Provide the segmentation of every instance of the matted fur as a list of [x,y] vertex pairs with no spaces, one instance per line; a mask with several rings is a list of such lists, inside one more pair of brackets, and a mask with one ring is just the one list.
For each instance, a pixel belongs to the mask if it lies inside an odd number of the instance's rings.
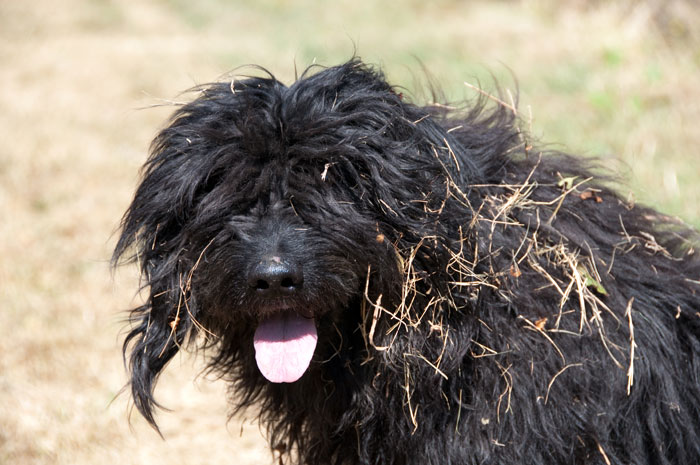
[[[583,159],[531,147],[512,108],[483,99],[465,110],[410,104],[374,69],[354,60],[336,67],[308,70],[289,87],[267,75],[201,86],[196,99],[180,107],[154,141],[136,195],[124,218],[113,261],[138,260],[148,299],[131,313],[133,325],[125,343],[135,407],[155,426],[153,389],[160,371],[187,342],[208,352],[211,369],[230,381],[234,412],[252,406],[284,464],[700,464],[700,265],[697,233],[669,218],[623,200]],[[254,360],[253,334],[270,303],[250,292],[247,277],[255,263],[272,250],[303,268],[304,289],[285,300],[285,306],[315,320],[319,339],[310,367],[298,382],[271,384],[260,374]]]

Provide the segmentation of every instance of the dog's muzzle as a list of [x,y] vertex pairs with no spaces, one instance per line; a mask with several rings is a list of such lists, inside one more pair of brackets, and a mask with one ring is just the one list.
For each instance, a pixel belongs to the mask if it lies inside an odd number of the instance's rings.
[[253,268],[248,277],[249,291],[255,294],[258,299],[270,303],[261,316],[254,337],[254,344],[257,366],[265,378],[274,383],[289,383],[297,381],[306,371],[311,361],[317,342],[317,333],[314,318],[304,316],[306,309],[297,309],[284,305],[285,300],[292,298],[299,293],[303,286],[303,271],[301,266],[284,260],[278,256],[270,256],[263,259]]

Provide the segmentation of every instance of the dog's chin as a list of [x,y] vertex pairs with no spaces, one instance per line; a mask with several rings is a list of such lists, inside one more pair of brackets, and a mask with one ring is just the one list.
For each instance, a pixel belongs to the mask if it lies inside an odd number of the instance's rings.
[[316,347],[317,339],[316,321],[312,312],[307,309],[297,309],[286,307],[279,307],[272,309],[267,309],[259,319],[254,336],[255,357],[258,368],[263,376],[269,381],[275,383],[291,383],[300,379],[308,369]]

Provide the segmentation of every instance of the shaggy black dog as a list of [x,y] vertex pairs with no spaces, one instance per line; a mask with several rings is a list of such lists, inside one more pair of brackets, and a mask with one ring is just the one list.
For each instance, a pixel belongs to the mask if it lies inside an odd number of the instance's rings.
[[311,464],[700,464],[700,264],[696,232],[654,211],[629,203],[610,188],[612,179],[579,158],[533,148],[520,128],[515,109],[494,97],[460,110],[438,105],[420,106],[408,102],[379,72],[354,59],[341,66],[309,71],[288,87],[269,75],[202,86],[196,99],[180,107],[155,140],[134,199],[123,220],[114,261],[138,260],[149,298],[132,313],[133,327],[125,342],[135,406],[154,425],[154,384],[166,364],[187,342],[209,353],[210,369],[230,381],[234,412],[253,406],[282,462]]

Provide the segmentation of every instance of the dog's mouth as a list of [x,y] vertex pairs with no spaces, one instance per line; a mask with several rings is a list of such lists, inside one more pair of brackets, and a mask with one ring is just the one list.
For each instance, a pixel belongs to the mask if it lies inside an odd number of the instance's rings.
[[290,309],[285,309],[261,320],[256,329],[254,336],[255,359],[259,370],[265,378],[274,383],[291,383],[296,381],[306,372],[313,356],[317,342],[317,332],[314,318],[303,316]]

